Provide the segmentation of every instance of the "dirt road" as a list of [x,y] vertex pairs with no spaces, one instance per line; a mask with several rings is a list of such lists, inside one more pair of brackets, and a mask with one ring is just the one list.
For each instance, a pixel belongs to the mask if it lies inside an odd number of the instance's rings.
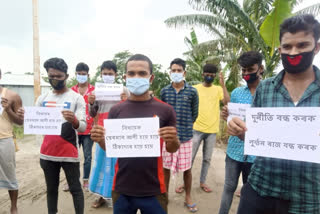
[[[17,172],[17,176],[19,184],[19,195],[18,206],[20,214],[47,214],[46,197],[46,190],[44,176],[39,164],[39,151],[40,145],[36,141],[34,136],[26,136],[24,139],[17,141],[20,149],[16,154]],[[212,158],[210,171],[207,178],[207,182],[214,191],[211,193],[206,193],[199,188],[199,181],[201,165],[201,147],[194,164],[193,171],[193,180],[192,195],[193,199],[197,204],[199,214],[213,214],[218,213],[223,187],[224,177],[224,168],[225,148],[216,147]],[[175,178],[171,180],[169,195],[169,214],[184,214],[189,212],[183,205],[184,199],[184,195],[175,193],[174,191],[175,187],[182,183],[182,175],[178,174]],[[59,192],[59,202],[58,206],[59,214],[70,214],[74,213],[72,198],[70,194],[62,191],[62,187],[65,182],[64,173],[61,172]],[[112,214],[112,209],[105,206],[98,209],[91,208],[91,204],[94,200],[97,197],[89,192],[85,192],[85,213],[100,214]],[[5,214],[9,213],[9,207],[10,203],[7,192],[3,188],[0,191],[0,214]],[[235,214],[237,206],[240,198],[234,197],[233,205],[230,214]]]

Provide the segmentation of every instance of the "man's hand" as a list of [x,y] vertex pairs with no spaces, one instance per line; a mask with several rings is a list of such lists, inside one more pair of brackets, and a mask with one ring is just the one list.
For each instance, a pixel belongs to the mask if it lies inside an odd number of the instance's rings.
[[121,101],[123,101],[127,99],[128,97],[126,93],[121,93],[120,98],[121,96]]
[[180,145],[179,139],[178,139],[176,127],[169,126],[171,127],[164,127],[159,129],[159,134],[162,139],[166,142],[166,149],[167,151],[172,153],[177,151]]
[[24,111],[23,107],[20,107],[17,112],[18,117],[22,120],[24,120],[24,115],[25,111]]
[[65,120],[69,122],[69,123],[73,123],[75,121],[75,117],[74,112],[68,110],[64,110],[63,109],[62,114]]
[[8,111],[12,110],[12,106],[11,108],[13,101],[14,100],[9,100],[6,98],[2,97],[1,100],[1,104],[4,110],[8,112]]
[[91,138],[93,141],[98,143],[103,150],[105,150],[105,131],[104,127],[98,125],[94,125],[92,129],[91,130]]
[[227,121],[228,115],[229,117],[228,106],[227,105],[223,106],[223,107],[221,111],[221,116],[223,119],[223,120]]
[[224,86],[225,84],[224,80],[224,76],[223,72],[220,72],[219,75],[219,81],[221,86]]
[[230,122],[229,120],[228,127],[228,131],[227,129],[228,134],[232,135],[233,136],[237,136],[242,140],[244,140],[244,137],[245,133],[247,130],[245,122],[240,119],[241,118],[234,117]]
[[94,94],[90,94],[88,97],[88,101],[90,105],[91,103],[91,105],[94,104],[96,97]]

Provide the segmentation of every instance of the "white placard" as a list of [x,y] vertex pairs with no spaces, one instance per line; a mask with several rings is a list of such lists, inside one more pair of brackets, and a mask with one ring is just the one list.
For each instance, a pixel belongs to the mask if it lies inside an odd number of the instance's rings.
[[159,126],[159,117],[154,117],[152,118],[146,118],[124,119],[108,119],[104,120],[104,125],[106,132],[105,140],[106,142],[106,153],[107,157],[160,157],[160,138],[158,134]]
[[61,128],[63,119],[62,112],[63,108],[45,107],[24,107],[25,111],[24,118],[24,134],[50,135],[61,135]]
[[251,105],[249,104],[232,103],[228,103],[228,109],[229,115],[227,119],[227,122],[229,122],[232,118],[237,117],[243,120],[244,122],[246,115],[246,109],[250,108]]
[[121,100],[120,96],[122,92],[123,94],[123,85],[121,84],[112,84],[100,83],[96,83],[95,88],[95,92],[96,100],[99,101],[119,101]]
[[245,143],[244,154],[251,155],[260,156],[284,159],[320,163],[320,108],[312,107],[293,107],[289,108],[251,108],[247,109],[246,120],[247,131],[245,137]]

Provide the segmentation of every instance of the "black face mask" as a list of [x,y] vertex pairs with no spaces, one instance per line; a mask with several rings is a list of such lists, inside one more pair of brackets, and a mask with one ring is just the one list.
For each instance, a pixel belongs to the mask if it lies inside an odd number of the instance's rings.
[[58,91],[64,88],[65,86],[65,80],[59,80],[53,79],[49,79],[49,83],[50,83],[53,89]]
[[215,77],[209,76],[204,76],[204,81],[209,84],[211,84],[213,82],[214,78]]
[[311,65],[313,61],[314,55],[314,53],[315,47],[312,51],[308,52],[304,52],[296,55],[282,54],[281,55],[282,63],[284,68],[286,72],[294,74],[297,73],[301,73],[307,70]]
[[259,69],[254,73],[249,74],[245,75],[242,75],[242,77],[248,84],[249,82],[249,84],[254,82],[259,78],[258,73]]

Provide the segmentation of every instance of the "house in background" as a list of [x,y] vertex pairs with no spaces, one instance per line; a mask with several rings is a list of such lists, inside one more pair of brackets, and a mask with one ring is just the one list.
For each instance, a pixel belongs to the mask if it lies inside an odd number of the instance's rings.
[[[22,100],[23,104],[23,106],[34,106],[35,101],[34,98],[34,77],[33,75],[25,74],[18,74],[4,73],[1,78],[0,80],[0,84],[1,86],[9,89],[19,94]],[[46,82],[41,78],[40,84],[41,88],[41,94],[48,92],[51,88],[50,84]]]

